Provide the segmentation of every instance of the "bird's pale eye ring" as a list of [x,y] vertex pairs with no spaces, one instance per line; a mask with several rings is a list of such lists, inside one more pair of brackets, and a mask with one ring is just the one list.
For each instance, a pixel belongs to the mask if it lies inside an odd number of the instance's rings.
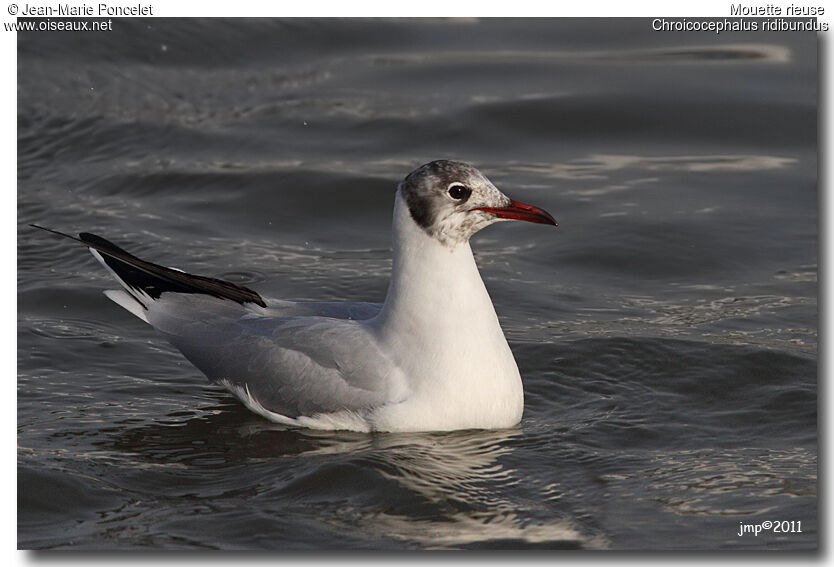
[[448,195],[454,200],[461,203],[465,202],[471,194],[471,189],[459,182],[454,183],[450,184],[447,190]]

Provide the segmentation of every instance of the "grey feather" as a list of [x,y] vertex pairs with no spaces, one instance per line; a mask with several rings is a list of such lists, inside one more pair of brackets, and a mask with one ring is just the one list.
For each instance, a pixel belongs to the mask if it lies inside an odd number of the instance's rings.
[[[341,410],[362,411],[391,400],[391,394],[402,387],[399,371],[380,349],[372,329],[356,316],[368,317],[379,309],[373,304],[344,304],[318,303],[312,304],[280,302],[266,309],[255,309],[201,295],[166,294],[151,306],[147,321],[214,382],[225,381],[246,390],[267,410],[289,417],[335,412]],[[340,319],[329,316],[297,315],[303,311],[353,316],[355,319]]]

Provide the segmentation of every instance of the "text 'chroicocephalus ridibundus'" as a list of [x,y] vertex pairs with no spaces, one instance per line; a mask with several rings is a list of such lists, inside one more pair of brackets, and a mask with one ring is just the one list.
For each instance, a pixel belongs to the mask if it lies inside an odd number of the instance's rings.
[[124,288],[104,292],[109,298],[156,329],[212,381],[227,387],[251,410],[275,422],[300,427],[370,431],[418,431],[512,427],[522,419],[523,393],[519,371],[475,262],[468,240],[474,233],[498,220],[520,220],[557,226],[553,217],[542,209],[508,198],[475,168],[465,163],[441,160],[418,167],[398,185],[394,203],[392,276],[384,303],[295,302],[265,298],[250,289],[218,279],[194,275],[141,260],[99,236],[82,232],[78,238],[52,231],[84,243]]

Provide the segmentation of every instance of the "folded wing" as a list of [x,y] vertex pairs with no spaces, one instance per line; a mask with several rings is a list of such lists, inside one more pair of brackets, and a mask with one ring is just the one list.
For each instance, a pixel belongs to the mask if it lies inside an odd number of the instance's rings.
[[142,260],[103,238],[90,233],[82,233],[77,237],[34,225],[38,228],[85,244],[124,288],[105,292],[110,299],[153,326],[211,380],[223,384],[254,409],[265,410],[272,417],[292,419],[347,410],[358,413],[379,405],[402,399],[407,393],[401,372],[379,349],[372,328],[367,321],[379,312],[379,304],[357,303],[302,303],[274,300],[266,301],[253,290],[224,280],[191,274]]
[[347,410],[359,412],[403,398],[406,394],[405,382],[396,366],[379,349],[375,337],[366,322],[317,316],[276,317],[264,316],[242,306],[205,296],[171,294],[163,296],[150,307],[147,320],[210,379],[246,392],[268,411],[292,418]]

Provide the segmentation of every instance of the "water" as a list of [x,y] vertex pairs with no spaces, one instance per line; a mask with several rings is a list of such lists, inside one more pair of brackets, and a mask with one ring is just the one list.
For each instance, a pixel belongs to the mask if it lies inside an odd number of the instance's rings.
[[[23,548],[422,549],[426,548],[807,549],[817,545],[817,43],[815,35],[798,33],[656,33],[648,20],[116,20],[113,33],[18,33],[18,545]],[[526,400],[523,422],[514,430],[393,435],[291,430],[268,423],[213,386],[149,328],[100,295],[114,283],[82,248],[26,227],[31,221],[66,231],[92,230],[153,261],[242,283],[268,295],[301,300],[383,300],[390,268],[390,217],[395,183],[417,165],[440,157],[471,161],[509,194],[554,213],[559,229],[505,222],[477,234],[472,245],[524,379]],[[740,525],[768,521],[801,521],[801,533],[738,534]]]

